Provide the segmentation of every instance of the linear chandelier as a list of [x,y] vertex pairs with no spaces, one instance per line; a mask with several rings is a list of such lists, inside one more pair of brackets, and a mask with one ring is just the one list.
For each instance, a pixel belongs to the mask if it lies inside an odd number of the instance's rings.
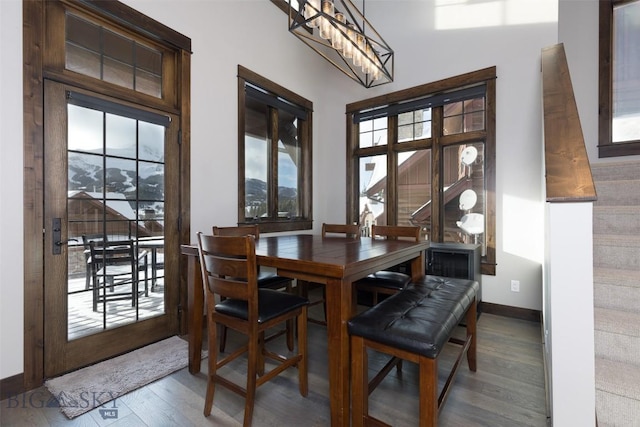
[[364,0],[362,0],[362,12],[349,0],[289,0],[289,31],[322,56],[349,77],[368,88],[393,82],[393,70],[394,52],[364,16]]

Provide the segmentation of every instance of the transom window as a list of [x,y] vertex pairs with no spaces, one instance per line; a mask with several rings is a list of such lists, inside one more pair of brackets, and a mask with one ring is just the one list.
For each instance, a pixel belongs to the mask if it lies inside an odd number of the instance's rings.
[[449,242],[479,244],[483,250],[483,274],[495,274],[495,107],[495,67],[472,73],[347,105],[349,151],[352,155],[347,167],[349,192],[348,221],[360,223],[366,235],[372,224],[420,225],[426,238],[438,242]]
[[68,12],[66,18],[65,57],[65,65],[66,69],[159,98],[162,98],[162,52],[141,44],[135,40],[91,22]]
[[311,228],[311,127],[312,103],[301,97],[239,66],[239,168],[239,198],[238,223],[259,223],[261,231],[285,231]]

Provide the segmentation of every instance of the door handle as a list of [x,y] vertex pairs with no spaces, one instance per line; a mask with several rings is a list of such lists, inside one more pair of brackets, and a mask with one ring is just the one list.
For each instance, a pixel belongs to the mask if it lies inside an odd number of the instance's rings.
[[74,238],[64,241],[57,241],[56,240],[55,245],[60,246],[65,245],[72,241],[78,242],[78,239],[72,239]]
[[52,251],[53,255],[60,255],[62,252],[62,246],[67,244],[71,241],[79,241],[76,239],[70,239],[63,241],[61,232],[62,234],[61,218],[53,218],[52,223],[52,229],[53,233],[52,238],[53,245],[52,246]]

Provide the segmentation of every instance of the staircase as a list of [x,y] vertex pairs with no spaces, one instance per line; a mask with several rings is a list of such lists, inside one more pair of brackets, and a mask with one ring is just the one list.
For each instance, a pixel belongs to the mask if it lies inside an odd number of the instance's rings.
[[640,426],[640,161],[592,164],[592,172],[598,199],[594,205],[593,222],[595,345],[596,409],[599,427],[614,426]]

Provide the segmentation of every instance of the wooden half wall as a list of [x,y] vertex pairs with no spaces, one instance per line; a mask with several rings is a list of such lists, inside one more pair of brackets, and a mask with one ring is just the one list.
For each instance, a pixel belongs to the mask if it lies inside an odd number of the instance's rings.
[[576,425],[593,427],[596,423],[595,413],[589,408],[595,408],[595,367],[593,277],[593,202],[597,199],[574,95],[567,61],[563,44],[542,49],[542,72],[546,195],[543,282],[543,338],[545,369],[547,377],[548,403],[552,425]]
[[548,202],[571,202],[596,201],[596,194],[573,90],[569,69],[563,43],[542,49],[542,73],[543,95],[545,167],[546,189],[546,197]]

